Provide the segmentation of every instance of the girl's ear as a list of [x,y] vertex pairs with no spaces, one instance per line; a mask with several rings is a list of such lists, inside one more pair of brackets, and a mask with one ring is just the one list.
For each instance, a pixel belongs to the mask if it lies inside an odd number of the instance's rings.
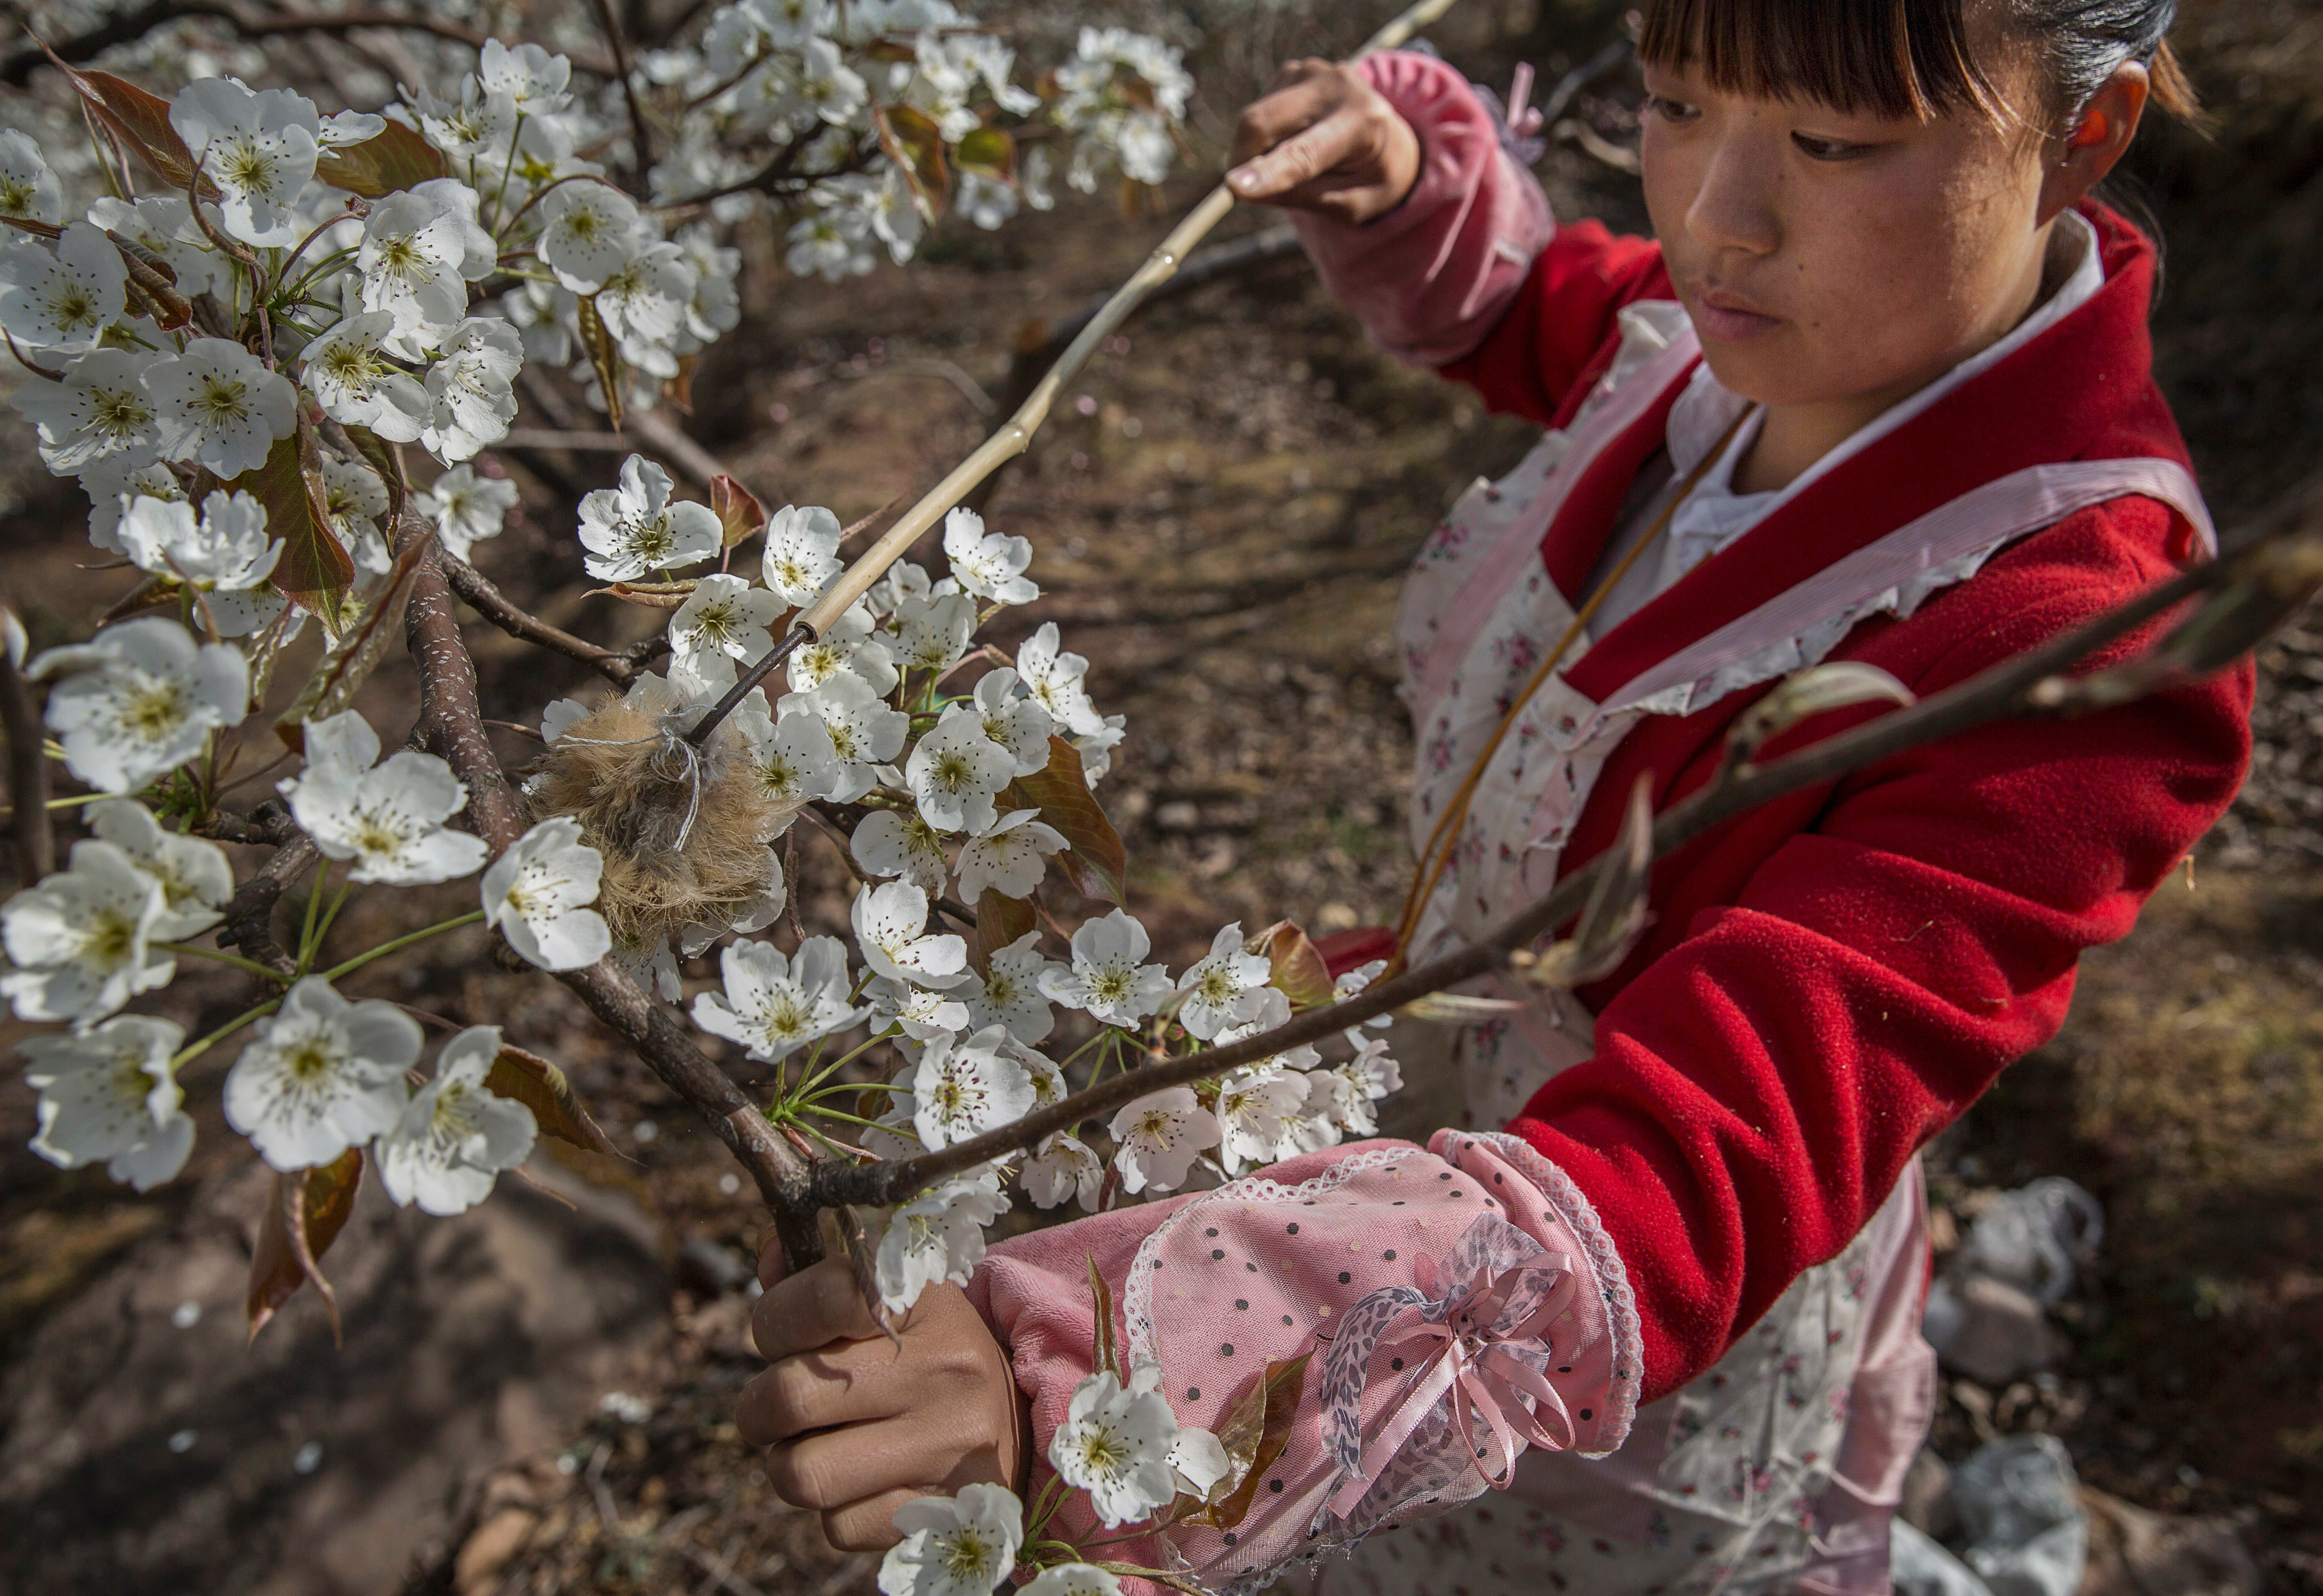
[[2111,171],[2132,142],[2150,95],[2151,84],[2146,68],[2130,61],[2119,67],[2083,106],[2075,124],[2061,138],[2043,141],[2045,168],[2038,213],[2039,223],[2044,225],[2078,202]]

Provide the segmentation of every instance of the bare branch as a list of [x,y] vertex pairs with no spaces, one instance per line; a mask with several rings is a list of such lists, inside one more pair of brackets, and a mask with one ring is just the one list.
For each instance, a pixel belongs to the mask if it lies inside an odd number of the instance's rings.
[[270,801],[252,816],[253,823],[236,837],[221,829],[219,834],[235,841],[280,841],[276,852],[237,889],[226,908],[216,938],[222,946],[239,949],[243,955],[271,969],[286,982],[297,977],[297,964],[272,937],[272,914],[280,899],[322,857],[311,840],[291,824],[287,812]]
[[54,870],[55,848],[50,818],[47,806],[49,788],[41,723],[24,677],[8,649],[0,646],[0,728],[5,728],[9,748],[9,780],[20,883],[28,887]]
[[613,73],[618,77],[625,101],[634,141],[632,170],[641,178],[654,160],[648,127],[633,81],[626,42],[610,0],[595,0],[595,8],[612,55]]
[[591,667],[619,687],[627,688],[642,673],[629,652],[609,650],[567,632],[519,607],[472,565],[445,551],[439,550],[437,557],[445,582],[479,615],[512,637],[546,647]]

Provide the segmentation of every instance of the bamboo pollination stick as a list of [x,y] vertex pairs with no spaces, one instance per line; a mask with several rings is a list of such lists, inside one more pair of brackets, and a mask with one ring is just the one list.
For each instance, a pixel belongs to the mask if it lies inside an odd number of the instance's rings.
[[[1085,326],[1011,417],[895,522],[849,567],[820,599],[803,611],[778,646],[742,673],[737,683],[688,735],[700,747],[716,727],[756,686],[801,646],[818,639],[930,528],[1003,463],[1024,452],[1049,414],[1056,394],[1153,289],[1172,276],[1194,247],[1233,209],[1236,200],[1223,179],[1170,233]],[[1420,0],[1374,32],[1352,60],[1397,48],[1451,9],[1455,0]]]

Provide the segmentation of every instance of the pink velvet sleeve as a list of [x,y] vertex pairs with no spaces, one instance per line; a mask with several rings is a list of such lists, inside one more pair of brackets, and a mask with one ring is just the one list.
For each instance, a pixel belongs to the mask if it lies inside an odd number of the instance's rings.
[[1472,352],[1505,313],[1523,285],[1529,265],[1555,232],[1547,203],[1538,182],[1503,151],[1492,117],[1460,74],[1437,57],[1393,50],[1366,59],[1359,68],[1414,129],[1420,146],[1421,170],[1414,188],[1396,209],[1363,225],[1351,225],[1299,211],[1292,220],[1327,288],[1360,319],[1374,342],[1403,362],[1436,369]]
[[[1370,1141],[1302,1157],[1212,1191],[1123,1209],[996,1244],[969,1292],[1006,1346],[1030,1407],[1039,1454],[1033,1490],[1047,1477],[1046,1448],[1091,1360],[1096,1307],[1087,1280],[1090,1259],[1111,1288],[1124,1362],[1154,1361],[1179,1422],[1216,1430],[1270,1363],[1311,1353],[1288,1446],[1257,1484],[1249,1514],[1231,1530],[1181,1527],[1107,1555],[1193,1573],[1216,1588],[1260,1587],[1287,1563],[1353,1543],[1376,1528],[1442,1512],[1500,1482],[1528,1439],[1600,1456],[1624,1440],[1635,1408],[1641,1347],[1627,1279],[1588,1203],[1557,1169],[1517,1138],[1445,1132],[1426,1151],[1406,1142]],[[1086,1514],[1060,1520],[1068,1538],[1091,1528]]]

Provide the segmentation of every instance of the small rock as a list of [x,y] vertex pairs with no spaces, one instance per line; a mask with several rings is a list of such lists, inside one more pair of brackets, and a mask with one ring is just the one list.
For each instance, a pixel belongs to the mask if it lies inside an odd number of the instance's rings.
[[2089,1561],[2076,1596],[2256,1596],[2262,1586],[2258,1570],[2233,1525],[2224,1518],[2161,1515],[2084,1486],[2078,1494],[2089,1525]]
[[1179,800],[1160,804],[1153,812],[1153,823],[1158,829],[1167,831],[1191,831],[1197,829],[1201,821],[1198,805],[1189,801]]
[[2023,1375],[2046,1368],[2055,1362],[2059,1350],[2041,1305],[2027,1293],[1986,1276],[1972,1275],[1957,1281],[1939,1281],[1930,1293],[1927,1335],[1945,1366],[1988,1386],[2005,1386]]

